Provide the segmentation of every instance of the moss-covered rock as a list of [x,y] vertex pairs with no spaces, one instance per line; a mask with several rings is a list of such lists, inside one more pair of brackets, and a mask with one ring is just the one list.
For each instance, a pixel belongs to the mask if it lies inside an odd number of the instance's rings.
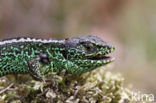
[[[80,75],[66,75],[63,71],[62,73],[58,75],[54,73],[50,73],[45,77],[48,78],[48,79],[46,83],[40,82],[41,81],[36,81],[27,76],[18,76],[16,80],[11,80],[6,77],[4,77],[0,78],[0,89],[6,91],[1,92],[0,97],[0,103],[10,102],[13,103],[65,103],[119,103],[131,103],[131,91],[123,87],[124,78],[119,74],[113,74],[109,71],[108,70],[103,68],[99,68],[89,73],[87,73]],[[10,80],[11,81],[15,83],[10,87],[8,88],[5,88],[11,84]]]

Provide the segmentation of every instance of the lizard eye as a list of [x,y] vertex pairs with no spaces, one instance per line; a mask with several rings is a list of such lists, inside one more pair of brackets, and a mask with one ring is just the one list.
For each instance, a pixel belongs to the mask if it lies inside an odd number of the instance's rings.
[[91,51],[91,47],[89,46],[87,46],[85,47],[87,51]]
[[94,50],[93,49],[93,45],[92,44],[91,44],[84,45],[85,48],[87,52]]
[[83,48],[84,51],[89,52],[93,51],[94,47],[94,44],[93,44],[89,42],[82,42],[80,43],[82,48]]

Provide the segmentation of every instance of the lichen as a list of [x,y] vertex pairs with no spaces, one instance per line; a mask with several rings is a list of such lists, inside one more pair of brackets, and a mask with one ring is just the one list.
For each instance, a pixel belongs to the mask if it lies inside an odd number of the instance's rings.
[[104,68],[100,68],[91,72],[85,73],[81,75],[68,75],[64,73],[66,72],[59,73],[61,74],[51,73],[47,74],[45,78],[47,78],[46,83],[40,81],[36,81],[31,78],[28,76],[23,75],[17,76],[15,80],[10,80],[9,77],[4,77],[0,78],[0,89],[3,90],[11,83],[15,83],[10,88],[0,94],[0,103],[10,102],[13,103],[65,103],[133,103],[130,98],[131,98],[131,91],[128,89],[123,87],[124,78],[118,73],[119,74],[112,73],[108,70]]

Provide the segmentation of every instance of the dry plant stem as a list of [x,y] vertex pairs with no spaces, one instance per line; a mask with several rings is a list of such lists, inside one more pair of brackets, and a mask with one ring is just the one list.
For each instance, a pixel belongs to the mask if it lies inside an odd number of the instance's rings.
[[0,95],[1,94],[8,90],[9,88],[10,90],[10,86],[11,88],[14,84],[15,83],[11,83],[9,86],[4,89],[0,91]]

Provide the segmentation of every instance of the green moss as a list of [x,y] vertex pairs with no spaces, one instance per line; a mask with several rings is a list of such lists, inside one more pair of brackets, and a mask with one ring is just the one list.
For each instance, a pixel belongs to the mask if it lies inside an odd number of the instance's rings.
[[[89,73],[87,73],[80,75],[65,75],[64,71],[61,74],[57,75],[54,73],[50,73],[45,77],[49,79],[45,84],[42,82],[36,81],[32,79],[28,79],[27,76],[22,78],[27,78],[27,80],[22,83],[23,79],[18,79],[18,81],[13,81],[16,82],[11,88],[0,95],[0,102],[4,102],[19,103],[23,102],[36,103],[40,102],[41,103],[53,102],[56,103],[118,103],[119,101],[122,103],[131,103],[130,98],[131,91],[123,87],[124,78],[119,74],[113,74],[109,71],[103,68],[99,68],[99,69],[93,71]],[[8,78],[4,77],[0,79],[0,89],[3,89],[9,85]]]

